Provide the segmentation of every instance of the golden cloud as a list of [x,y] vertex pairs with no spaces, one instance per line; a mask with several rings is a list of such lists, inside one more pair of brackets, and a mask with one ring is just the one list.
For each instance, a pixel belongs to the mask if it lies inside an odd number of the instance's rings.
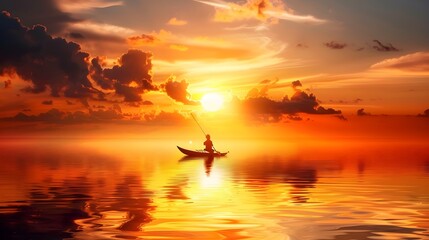
[[124,4],[123,1],[117,0],[117,1],[95,0],[64,0],[60,1],[56,1],[61,9],[67,12],[76,12],[78,13],[83,11],[87,11],[98,8],[104,8],[116,6],[120,6]]
[[320,19],[310,15],[296,15],[293,10],[289,8],[280,0],[247,0],[245,4],[240,4],[227,2],[210,0],[194,0],[194,1],[215,7],[216,9],[214,20],[218,22],[231,22],[244,20],[257,19],[265,22],[276,23],[280,20],[283,20],[295,22],[320,23],[326,22],[326,20]]
[[187,51],[189,48],[185,46],[181,45],[173,44],[171,46],[170,44],[170,49],[176,50],[179,51]]
[[178,26],[182,26],[187,25],[188,22],[184,20],[180,20],[174,17],[175,18],[171,18],[167,23],[169,25]]
[[387,59],[375,64],[370,67],[373,69],[381,69],[396,70],[408,72],[424,72],[429,73],[429,52],[417,52],[410,54],[406,55],[396,58]]

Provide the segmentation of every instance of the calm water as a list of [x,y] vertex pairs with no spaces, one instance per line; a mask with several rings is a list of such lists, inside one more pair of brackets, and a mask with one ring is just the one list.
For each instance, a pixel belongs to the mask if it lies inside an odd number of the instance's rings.
[[[429,146],[421,144],[341,144],[241,143],[224,143],[231,152],[228,157],[215,159],[185,159],[175,148],[175,142],[149,141],[122,141],[45,140],[21,141],[0,142],[0,239],[234,239],[333,239],[337,240],[356,239],[429,239]],[[189,148],[189,142],[178,143]]]

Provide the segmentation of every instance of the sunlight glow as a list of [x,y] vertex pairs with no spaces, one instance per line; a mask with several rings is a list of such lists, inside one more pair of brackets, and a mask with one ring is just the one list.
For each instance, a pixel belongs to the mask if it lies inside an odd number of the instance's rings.
[[224,98],[221,94],[217,93],[207,93],[202,97],[201,101],[202,107],[203,105],[204,110],[211,112],[217,111],[221,109],[223,106],[224,102]]
[[212,169],[209,175],[206,173],[200,175],[200,182],[202,187],[205,188],[217,188],[221,186],[223,182],[222,179],[222,175],[219,169]]

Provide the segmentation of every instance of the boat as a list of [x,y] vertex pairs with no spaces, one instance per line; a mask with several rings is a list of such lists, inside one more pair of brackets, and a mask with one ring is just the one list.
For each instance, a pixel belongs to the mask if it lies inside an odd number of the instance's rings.
[[215,157],[219,157],[224,156],[228,154],[228,152],[222,152],[216,151],[212,153],[209,152],[204,150],[190,150],[182,148],[178,146],[176,147],[184,154],[191,157],[208,157],[212,156]]

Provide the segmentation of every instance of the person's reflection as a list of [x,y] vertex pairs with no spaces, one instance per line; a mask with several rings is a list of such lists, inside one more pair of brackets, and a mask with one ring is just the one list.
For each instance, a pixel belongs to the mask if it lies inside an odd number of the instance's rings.
[[213,165],[214,157],[215,156],[209,156],[205,159],[204,163],[206,176],[210,176],[211,170]]
[[428,159],[425,163],[425,169],[428,174],[429,172],[429,161]]
[[366,169],[366,165],[364,161],[365,160],[360,159],[357,164],[357,169],[359,174],[362,175],[364,174]]

